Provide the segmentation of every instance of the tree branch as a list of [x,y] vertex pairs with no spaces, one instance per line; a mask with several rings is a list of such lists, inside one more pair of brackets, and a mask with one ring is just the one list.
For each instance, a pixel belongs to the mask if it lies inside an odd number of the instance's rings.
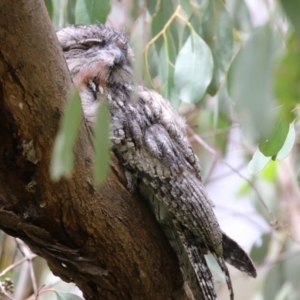
[[86,299],[189,299],[182,289],[183,283],[176,259],[160,228],[144,202],[139,195],[129,193],[122,181],[122,170],[118,165],[116,158],[112,160],[113,169],[104,183],[99,187],[92,186],[92,168],[93,154],[86,126],[82,125],[78,141],[74,151],[76,159],[73,177],[54,184],[49,178],[49,168],[52,149],[58,125],[71,84],[69,73],[46,10],[43,1],[31,0],[16,1],[2,0],[0,6],[0,104],[0,227],[9,234],[22,239],[36,253],[46,259],[53,273],[68,282],[75,282],[83,292]]

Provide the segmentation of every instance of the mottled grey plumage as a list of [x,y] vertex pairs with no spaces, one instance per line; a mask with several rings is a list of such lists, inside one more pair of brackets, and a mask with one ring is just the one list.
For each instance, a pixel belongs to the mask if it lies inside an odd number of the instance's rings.
[[222,232],[212,209],[213,205],[205,190],[201,180],[199,163],[187,139],[185,131],[185,124],[172,107],[169,102],[154,91],[133,84],[132,78],[131,63],[133,56],[126,37],[121,33],[100,24],[88,26],[73,26],[59,31],[57,35],[63,49],[66,60],[75,84],[80,87],[80,93],[84,114],[87,121],[94,123],[97,110],[102,101],[107,101],[111,117],[111,137],[112,149],[123,165],[130,181],[134,182],[148,200],[157,219],[162,226],[172,246],[176,253],[183,272],[184,279],[188,281],[196,299],[216,299],[213,285],[212,276],[207,266],[204,256],[208,251],[214,255],[225,275],[232,300],[233,294],[230,277],[224,259],[242,271],[252,276],[256,276],[255,268],[246,253],[233,241]]

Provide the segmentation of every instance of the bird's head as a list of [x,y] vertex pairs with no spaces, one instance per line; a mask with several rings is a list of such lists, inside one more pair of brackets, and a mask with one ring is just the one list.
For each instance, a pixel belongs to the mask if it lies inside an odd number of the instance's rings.
[[86,84],[91,81],[103,87],[109,84],[131,84],[132,80],[132,73],[131,66],[133,58],[133,53],[128,43],[128,39],[124,34],[106,26],[101,24],[95,24],[93,25],[75,25],[61,30],[57,32],[57,36],[62,48],[74,82],[78,85]]

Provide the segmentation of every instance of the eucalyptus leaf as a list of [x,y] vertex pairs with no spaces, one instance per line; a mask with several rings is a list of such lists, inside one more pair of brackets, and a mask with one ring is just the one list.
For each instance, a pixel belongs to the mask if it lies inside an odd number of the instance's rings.
[[45,5],[47,9],[49,15],[52,20],[53,17],[53,5],[52,0],[44,0]]
[[273,185],[276,180],[276,179],[278,175],[278,164],[276,161],[272,160],[271,160],[266,167],[267,168],[264,168],[260,174],[260,178],[269,182]]
[[283,300],[290,299],[289,297],[292,295],[293,291],[293,287],[290,282],[285,282],[277,294],[275,299],[273,300]]
[[194,11],[195,9],[195,5],[191,5],[190,2],[190,1],[183,0],[179,0],[179,2],[181,6],[184,13],[185,13],[185,17],[189,17]]
[[271,268],[266,277],[265,284],[264,283],[263,298],[265,300],[274,300],[281,288],[285,283],[286,281],[286,276],[285,278],[283,263],[277,263]]
[[245,45],[237,55],[230,70],[230,89],[233,100],[235,104],[239,119],[242,125],[243,132],[250,141],[256,143],[265,139],[270,134],[270,130],[273,128],[277,110],[275,109],[276,105],[273,89],[273,76],[276,56],[278,52],[280,41],[279,37],[269,24],[268,24],[254,31]]
[[160,51],[160,62],[158,66],[159,77],[160,77],[162,88],[162,93],[165,98],[169,100],[175,109],[178,109],[180,102],[180,100],[174,84],[174,63],[176,59],[176,48],[173,41],[172,36],[168,30],[165,35],[165,41],[163,46]]
[[262,244],[257,246],[254,246],[251,251],[250,256],[256,264],[261,264],[265,260],[267,256],[269,251],[270,241],[270,236],[269,234],[265,234],[261,237],[262,241]]
[[299,16],[300,8],[300,1],[298,0],[282,0],[280,1],[283,8],[288,17],[295,28],[295,29],[297,33],[299,37],[300,35],[300,20]]
[[175,66],[175,85],[178,91],[181,100],[187,102],[197,102],[202,98],[212,78],[213,70],[213,58],[210,49],[200,36],[193,31],[191,35],[187,40],[178,55]]
[[220,85],[220,81],[222,80],[229,68],[231,60],[233,53],[233,33],[232,35],[233,28],[231,18],[229,14],[224,5],[223,1],[219,0],[214,0],[210,2],[206,11],[205,18],[203,24],[203,36],[205,41],[209,45],[213,55],[214,61],[214,70],[213,77],[208,89],[208,92],[213,95],[216,93]]
[[288,295],[291,296],[297,294],[299,287],[300,265],[299,260],[300,256],[300,252],[291,252],[287,259],[277,263],[271,268],[266,278],[265,284],[264,295],[264,299],[268,300],[279,299],[285,299],[287,298],[282,296],[287,293],[288,289]]
[[287,47],[284,55],[280,60],[276,69],[275,78],[275,90],[277,98],[279,102],[282,106],[282,110],[284,111],[284,117],[289,121],[293,121],[294,117],[293,108],[299,103],[300,97],[300,87],[299,89],[300,75],[300,37],[294,33],[289,39],[287,43]]
[[[150,6],[153,13],[152,12],[153,17],[151,25],[152,37],[156,36],[159,32],[161,32],[167,22],[170,18],[176,8],[173,3],[172,0],[159,0],[161,1],[157,1],[155,7],[154,5],[155,1],[147,1],[148,6]],[[163,44],[163,40],[162,36],[155,42],[155,46],[158,52],[160,52],[160,50]]]
[[158,7],[157,7],[160,3],[160,1],[158,1],[146,0],[145,2],[148,10],[151,15],[154,15],[158,9]]
[[300,187],[300,169],[297,176],[297,182],[299,189]]
[[234,27],[235,28],[240,31],[248,31],[252,29],[252,25],[250,13],[248,8],[245,2],[245,0],[234,0],[226,2],[226,6],[229,11],[233,21]]
[[81,102],[80,97],[76,89],[72,94],[68,100],[67,105],[65,110],[60,128],[55,140],[54,145],[52,156],[50,171],[51,178],[56,181],[63,177],[70,177],[73,169],[73,164],[74,158],[73,153],[73,149],[76,139],[77,138],[82,117],[82,113]]
[[291,257],[284,262],[285,271],[286,277],[288,282],[291,283],[294,289],[298,289],[299,288],[300,268],[300,252],[296,253],[293,254],[295,255],[291,255]]
[[64,10],[64,2],[62,1],[52,1],[52,22],[55,29],[60,29],[65,26]]
[[271,157],[267,157],[260,151],[258,150],[257,149],[247,167],[249,173],[252,174],[256,174],[258,173],[265,168],[270,161],[271,159]]
[[76,1],[75,14],[75,19],[77,24],[92,24],[98,21],[104,24],[108,15],[110,11],[110,1],[108,0],[78,0]]
[[78,0],[68,0],[66,10],[67,22],[70,24],[75,24],[76,20],[75,14],[76,2]]
[[290,127],[290,124],[287,122],[282,118],[281,118],[274,129],[273,130],[272,134],[269,135],[271,136],[261,143],[260,142],[259,148],[262,153],[266,156],[276,156],[280,150],[283,146],[288,135]]
[[288,155],[291,151],[295,143],[296,135],[294,122],[289,125],[289,130],[285,141],[282,147],[278,152],[276,156],[276,159],[281,160],[288,156]]

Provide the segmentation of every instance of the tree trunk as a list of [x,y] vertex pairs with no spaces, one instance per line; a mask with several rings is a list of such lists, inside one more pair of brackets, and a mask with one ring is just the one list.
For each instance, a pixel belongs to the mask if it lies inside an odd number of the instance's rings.
[[136,193],[131,193],[127,190],[123,172],[116,159],[112,156],[111,171],[105,182],[99,187],[93,185],[92,178],[93,153],[86,125],[82,125],[77,143],[74,149],[75,165],[72,178],[61,180],[55,184],[48,175],[53,144],[66,99],[71,87],[70,76],[49,17],[42,0],[1,0],[0,5],[0,181],[0,228],[10,235],[20,238],[26,242],[34,252],[46,259],[53,273],[68,282],[75,282],[83,292],[86,299],[189,299],[182,287],[183,282],[176,258],[157,223],[142,198]]

